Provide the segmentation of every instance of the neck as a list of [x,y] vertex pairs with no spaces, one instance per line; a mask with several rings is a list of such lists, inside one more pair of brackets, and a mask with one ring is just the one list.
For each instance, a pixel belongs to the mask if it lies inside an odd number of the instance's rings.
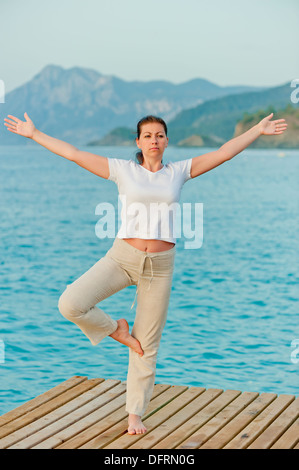
[[158,161],[154,159],[144,158],[143,157],[143,161],[142,166],[149,170],[154,172],[160,170],[164,166],[161,160]]

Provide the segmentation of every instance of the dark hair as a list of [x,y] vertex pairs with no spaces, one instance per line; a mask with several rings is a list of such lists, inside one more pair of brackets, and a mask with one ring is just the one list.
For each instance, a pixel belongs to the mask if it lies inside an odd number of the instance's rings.
[[[150,115],[148,115],[139,120],[137,124],[137,138],[139,139],[140,137],[142,125],[148,123],[159,123],[163,125],[165,131],[166,137],[167,135],[167,126],[165,122],[162,118],[156,116]],[[136,154],[136,158],[139,164],[142,164],[144,159],[142,152],[143,151],[138,151]]]

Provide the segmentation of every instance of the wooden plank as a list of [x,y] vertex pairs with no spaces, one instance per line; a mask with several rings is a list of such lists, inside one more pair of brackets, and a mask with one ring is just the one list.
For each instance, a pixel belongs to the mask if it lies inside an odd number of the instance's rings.
[[[156,428],[151,432],[146,433],[143,438],[138,441],[134,444],[128,447],[130,449],[151,449],[155,444],[159,444],[162,440],[176,432],[181,435],[180,440],[184,439],[185,435],[181,433],[181,426],[184,424],[209,403],[211,402],[211,394],[206,391],[193,400],[174,415],[165,421],[157,428]],[[221,394],[222,401],[228,400],[229,402],[242,392],[236,391],[227,391]],[[215,389],[214,398],[217,393]],[[220,389],[219,394],[222,392]]]
[[242,449],[246,448],[270,425],[295,398],[293,395],[280,395],[271,403],[259,414],[255,417],[253,421],[249,424],[240,432],[228,443],[224,447],[224,449]]
[[[98,432],[94,435],[92,440],[84,438],[84,442],[78,447],[81,449],[86,449],[90,448],[95,449],[103,448],[120,437],[127,433],[128,421],[127,423],[128,413],[126,412],[124,407],[122,411],[122,419],[115,426],[111,421],[111,426],[106,428],[105,432]],[[144,422],[148,418],[153,415],[159,410],[166,406],[188,389],[186,386],[168,386],[169,388],[163,393],[152,399],[145,414],[142,418]],[[133,438],[136,436],[128,436]]]
[[218,432],[205,442],[199,449],[219,449],[226,445],[236,435],[276,398],[277,395],[273,393],[262,393],[247,407],[226,425]]
[[[148,431],[155,429],[187,405],[203,391],[203,390],[196,387],[191,387],[186,390],[176,398],[169,403],[158,410],[152,415],[148,418],[143,421]],[[130,435],[127,433],[124,435],[104,446],[105,449],[125,449],[129,447],[131,448],[138,441],[145,436],[141,434],[137,435]]]
[[172,448],[180,448],[181,444],[184,440],[195,432],[202,426],[206,423],[216,415],[229,403],[237,396],[242,392],[232,390],[228,390],[221,395],[217,396],[214,400],[209,403],[182,426],[176,431],[163,440],[157,445],[153,448],[163,448],[163,446],[169,446]]
[[[32,436],[32,441],[29,442],[29,448],[43,448],[45,449],[54,447],[57,442],[57,435],[64,431],[69,432],[69,429],[76,425],[80,422],[82,425],[83,419],[87,419],[92,414],[101,409],[106,405],[115,400],[125,393],[126,386],[122,383],[119,383],[114,386],[107,388],[104,393],[103,393],[92,401],[82,406],[68,415],[61,418],[36,434],[37,435]],[[59,438],[58,443],[63,442]],[[109,378],[105,383],[110,382]],[[54,441],[53,445],[50,443]]]
[[29,436],[20,440],[20,441],[9,447],[9,449],[25,449],[30,448],[56,433],[60,430],[68,427],[79,419],[100,407],[106,402],[107,402],[124,392],[122,390],[109,396],[107,392],[112,389],[114,390],[115,386],[119,384],[119,380],[108,379],[98,385],[87,392],[72,400],[65,405],[50,413],[26,427],[26,434]]
[[[269,449],[286,431],[294,422],[299,415],[299,398],[297,398],[271,423],[267,427],[247,448],[250,449]],[[299,438],[299,433],[297,435]]]
[[24,427],[63,405],[74,398],[79,396],[86,391],[92,388],[105,379],[90,379],[79,384],[66,391],[49,401],[43,404],[15,420],[3,425],[0,429],[0,435],[5,436],[0,441],[0,448],[5,448],[15,443],[21,434]]
[[[239,394],[232,402],[228,402],[228,405],[224,404],[225,407],[221,410],[205,424],[199,428],[196,432],[180,442],[176,439],[172,448],[187,449],[193,449],[198,448],[202,445],[249,405],[259,394],[256,392],[245,392],[243,393],[239,392]],[[173,436],[170,433],[169,438],[170,444]]]
[[68,390],[82,382],[88,379],[84,376],[75,376],[59,384],[53,388],[27,402],[8,412],[4,414],[0,417],[0,427],[10,422],[31,411],[41,405],[47,402],[56,397],[67,390]]
[[295,448],[296,444],[299,443],[299,419],[297,419],[284,433],[271,447],[271,449],[291,449]]
[[250,449],[299,449],[299,399],[292,395],[278,395],[271,393],[240,392],[235,390],[205,389],[200,387],[172,386],[168,384],[155,384],[152,399],[142,419],[148,430],[144,435],[127,435],[127,420],[128,414],[125,409],[126,383],[110,379],[88,379],[84,376],[75,376],[0,417],[0,448],[19,449],[48,449],[52,448],[63,449],[87,448],[96,449],[192,449],[218,448],[233,449],[243,448]]
[[[64,442],[60,442],[55,448],[60,449],[73,449],[78,448],[98,435],[107,431],[109,436],[114,432],[118,432],[118,435],[126,431],[127,425],[127,419],[128,414],[125,410],[125,395],[122,400],[122,406],[114,411],[112,407],[115,407],[115,399],[111,404],[110,408],[105,410],[105,420],[101,415],[97,420],[93,420],[92,425],[85,426],[84,430],[71,429],[72,436],[69,438],[69,428],[61,437],[61,432],[59,435],[60,439],[62,437]],[[159,384],[155,385],[152,398],[145,415],[150,414],[157,405],[157,400],[160,395],[164,394],[164,400],[171,400],[175,393],[172,386],[168,385]],[[121,430],[118,429],[120,425]]]
[[126,385],[122,383],[117,386],[118,397],[113,396],[113,392],[110,392],[105,403],[100,408],[96,409],[84,416],[80,418],[75,422],[60,430],[47,439],[32,447],[34,449],[51,449],[59,447],[60,445],[64,446],[64,442],[68,442],[66,448],[73,449],[76,441],[76,437],[82,433],[82,435],[88,435],[93,428],[97,428],[109,421],[109,415],[113,415],[119,409],[124,406],[125,400]]

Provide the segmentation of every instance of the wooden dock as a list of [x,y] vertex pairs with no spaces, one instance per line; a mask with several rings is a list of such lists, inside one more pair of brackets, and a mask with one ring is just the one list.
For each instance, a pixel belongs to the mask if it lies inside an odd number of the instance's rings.
[[156,384],[152,398],[143,419],[148,431],[142,435],[127,435],[127,414],[125,410],[125,382],[104,378],[89,379],[83,376],[75,376],[0,417],[0,449],[198,449],[299,449],[299,398],[293,395],[269,393],[243,392],[237,390],[207,389],[199,387],[175,386],[164,384]]

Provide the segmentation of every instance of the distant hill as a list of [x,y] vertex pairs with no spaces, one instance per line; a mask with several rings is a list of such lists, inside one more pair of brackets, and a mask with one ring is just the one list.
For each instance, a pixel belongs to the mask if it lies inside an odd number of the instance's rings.
[[[135,130],[124,127],[120,127],[112,130],[107,135],[100,139],[88,143],[89,146],[135,146],[135,140],[137,135]],[[222,140],[217,138],[213,138],[209,136],[203,136],[193,135],[177,143],[178,146],[196,147],[205,146],[209,147],[218,146],[224,142]]]
[[88,143],[89,146],[130,146],[135,145],[136,133],[133,129],[131,129],[124,127],[120,127],[111,131],[107,135],[100,139]]
[[251,114],[246,113],[241,121],[236,126],[234,136],[235,137],[245,132],[250,128],[258,123],[259,121],[272,112],[274,113],[273,119],[277,119],[282,118],[286,119],[288,126],[287,130],[283,134],[272,137],[266,136],[261,136],[249,146],[252,148],[299,148],[299,107],[297,110],[289,104],[283,109],[276,111],[275,108],[270,107],[265,111],[261,110],[255,113]]
[[189,137],[178,142],[176,145],[182,147],[217,147],[221,146],[224,142],[223,140],[217,137],[202,135],[200,135],[194,134]]
[[[77,67],[67,69],[54,65],[48,65],[28,82],[7,94],[4,103],[0,105],[0,113],[1,123],[7,114],[11,114],[23,119],[25,110],[29,115],[38,129],[51,135],[77,145],[84,145],[90,142],[100,139],[115,128],[126,126],[134,128],[140,118],[147,114],[157,114],[168,121],[174,118],[180,111],[216,98],[222,97],[252,90],[263,90],[264,87],[230,86],[222,87],[207,80],[199,78],[179,84],[174,84],[167,81],[127,81],[111,76],[105,76],[94,70]],[[8,132],[4,125],[0,129],[0,144],[21,144],[36,145],[29,140]]]
[[[172,120],[168,124],[168,136],[172,145],[191,147],[218,147],[246,129],[273,111],[274,115],[273,119],[287,118],[289,126],[282,139],[274,139],[260,138],[252,145],[256,147],[264,146],[273,147],[278,143],[282,146],[293,148],[298,146],[298,134],[296,112],[299,108],[298,104],[290,104],[290,84],[268,89],[263,91],[246,93],[214,99],[190,109],[182,111]],[[120,134],[116,136],[113,129],[104,139],[96,141],[98,145],[122,145]],[[133,133],[131,129],[122,128],[122,134],[127,146]],[[117,143],[112,143],[117,136]],[[134,136],[131,141],[134,145]]]
[[[257,92],[248,92],[230,96],[223,97],[211,100],[190,109],[182,111],[172,120],[168,123],[169,135],[170,141],[175,144],[194,135],[206,135],[226,141],[232,138],[235,132],[235,126],[243,118],[246,113],[251,114],[261,110],[265,110],[271,106],[275,109],[284,109],[290,102],[291,87],[289,83],[284,85]],[[279,114],[275,114],[274,119],[282,118]],[[298,105],[290,105],[294,108],[298,108]]]

